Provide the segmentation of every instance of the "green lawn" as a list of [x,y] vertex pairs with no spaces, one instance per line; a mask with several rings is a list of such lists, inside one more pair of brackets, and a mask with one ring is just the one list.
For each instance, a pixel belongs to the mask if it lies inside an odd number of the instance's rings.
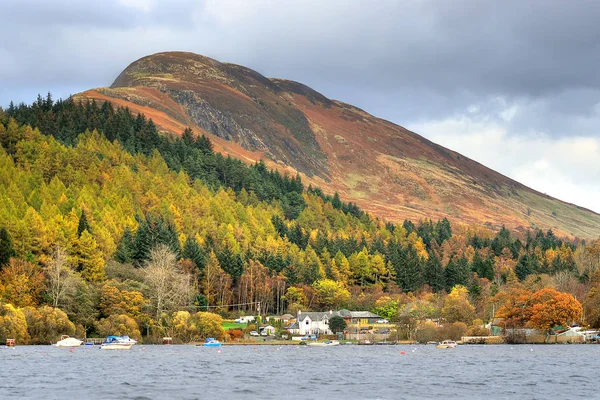
[[222,325],[225,330],[234,329],[239,329],[243,330],[246,328],[247,324],[243,323],[238,323],[231,321],[224,321]]

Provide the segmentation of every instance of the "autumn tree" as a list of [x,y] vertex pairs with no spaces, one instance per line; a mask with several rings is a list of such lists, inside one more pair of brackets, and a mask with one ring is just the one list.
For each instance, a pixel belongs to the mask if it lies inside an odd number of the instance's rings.
[[181,308],[186,308],[190,306],[193,293],[192,288],[191,275],[182,273],[178,270],[178,266],[176,256],[166,245],[160,245],[150,251],[150,260],[147,262],[144,270],[145,282],[148,286],[148,296],[152,304],[156,321],[160,321],[161,315],[165,312],[172,312]]
[[328,279],[323,279],[315,282],[312,286],[314,291],[316,306],[321,309],[325,310],[330,309],[336,309],[348,302],[350,298],[350,293],[341,283]]
[[69,319],[66,313],[59,309],[47,306],[43,306],[39,308],[27,307],[23,310],[27,321],[27,327],[31,344],[49,344],[54,343],[60,339],[61,335],[75,335],[75,325]]
[[45,270],[48,284],[47,292],[51,299],[53,307],[57,308],[66,295],[72,294],[76,288],[78,280],[74,275],[73,271],[69,268],[68,261],[68,254],[61,248],[57,246]]
[[40,267],[31,262],[15,258],[11,258],[9,265],[0,272],[0,299],[17,307],[36,306],[39,304],[39,300],[41,293],[44,288],[44,276]]
[[475,316],[475,309],[470,303],[468,298],[469,294],[468,290],[463,286],[458,285],[453,288],[446,298],[442,310],[441,315],[448,323],[459,322],[463,322],[470,325]]
[[75,266],[76,269],[87,282],[101,282],[106,279],[104,259],[95,239],[87,230],[84,230],[79,238],[75,243],[75,250],[72,258],[72,262]]
[[28,344],[30,339],[27,329],[27,322],[23,311],[15,308],[12,304],[2,304],[0,307],[0,342],[5,343],[8,338],[15,339],[18,344]]
[[208,312],[198,312],[192,316],[192,323],[195,327],[195,331],[196,331],[199,338],[204,339],[211,337],[215,338],[219,340],[223,339],[225,332],[222,326],[223,320],[220,315]]
[[96,329],[101,336],[108,336],[113,335],[122,336],[126,335],[137,340],[141,340],[141,335],[139,327],[134,319],[127,315],[123,314],[120,315],[114,314],[110,316],[102,319],[96,323]]
[[559,292],[551,288],[544,288],[534,293],[531,298],[530,326],[546,331],[550,331],[554,326],[561,326],[565,327],[581,320],[582,314],[582,307],[580,302],[575,299],[572,295]]

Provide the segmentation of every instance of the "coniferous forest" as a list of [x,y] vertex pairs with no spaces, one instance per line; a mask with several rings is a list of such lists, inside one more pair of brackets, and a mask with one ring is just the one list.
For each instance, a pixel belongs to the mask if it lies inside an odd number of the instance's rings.
[[504,228],[497,232],[481,226],[453,225],[449,219],[412,221],[396,224],[373,217],[354,204],[303,183],[300,176],[283,175],[259,162],[252,166],[214,151],[210,139],[186,129],[180,137],[163,136],[151,120],[109,103],[53,101],[50,95],[29,105],[11,105],[0,113],[0,339],[15,337],[23,342],[46,343],[62,333],[92,336],[114,334],[153,338],[169,334],[184,340],[199,335],[208,318],[255,314],[258,304],[263,315],[346,308],[372,311],[396,324],[405,338],[413,339],[434,321],[451,325],[460,332],[482,333],[483,325],[496,317],[513,327],[533,327],[544,330],[576,322],[600,328],[600,242],[558,237],[551,231],[512,232]]

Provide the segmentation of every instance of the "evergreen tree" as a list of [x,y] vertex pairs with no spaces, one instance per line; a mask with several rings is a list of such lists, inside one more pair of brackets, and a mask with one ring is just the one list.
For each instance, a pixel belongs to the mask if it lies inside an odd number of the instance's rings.
[[3,266],[8,265],[11,257],[14,257],[15,252],[12,246],[12,240],[7,230],[4,227],[0,229],[0,268]]
[[478,274],[479,277],[489,279],[491,282],[494,278],[493,261],[489,258],[483,259],[477,249],[473,257],[472,266],[472,271]]
[[129,263],[133,261],[134,252],[133,237],[130,228],[126,226],[123,234],[115,253],[115,260],[121,263]]
[[431,287],[434,292],[438,292],[443,290],[446,288],[445,279],[445,272],[440,259],[434,252],[430,252],[429,257],[426,264],[424,274],[424,278],[425,282]]
[[528,254],[524,254],[518,261],[517,265],[515,267],[515,273],[521,282],[522,281],[528,276],[528,275],[532,273],[531,263],[531,259],[529,255]]
[[469,264],[467,259],[464,255],[457,260],[456,261],[453,257],[448,263],[445,270],[446,290],[448,292],[450,292],[454,286],[458,285],[465,286],[467,285],[469,278],[469,270],[470,272]]
[[77,236],[81,238],[82,232],[86,230],[90,233],[92,233],[91,228],[87,220],[86,214],[84,210],[82,208],[81,216],[79,220],[77,231]]
[[205,254],[200,246],[197,241],[193,238],[188,237],[184,245],[182,255],[183,258],[191,260],[194,264],[198,270],[202,271],[206,262]]

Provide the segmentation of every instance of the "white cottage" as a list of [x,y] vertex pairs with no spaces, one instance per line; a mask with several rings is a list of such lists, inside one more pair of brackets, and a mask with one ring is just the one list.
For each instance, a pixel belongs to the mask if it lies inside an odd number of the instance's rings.
[[298,325],[299,334],[304,335],[333,334],[329,328],[329,321],[333,316],[338,314],[332,311],[326,312],[306,312],[298,311],[297,321]]

